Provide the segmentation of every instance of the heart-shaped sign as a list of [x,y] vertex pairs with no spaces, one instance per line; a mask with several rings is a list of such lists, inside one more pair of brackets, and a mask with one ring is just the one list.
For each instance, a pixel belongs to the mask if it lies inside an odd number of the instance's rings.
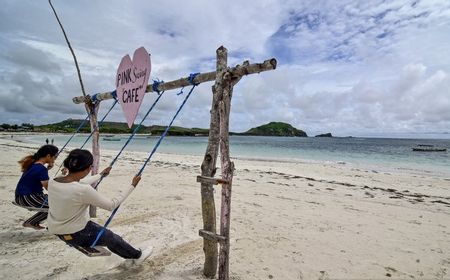
[[123,57],[117,71],[116,80],[116,91],[118,100],[121,105],[125,115],[129,129],[132,126],[137,115],[145,95],[147,84],[150,76],[151,66],[150,57],[144,47],[141,47],[135,51],[133,57],[133,61],[131,60],[129,54]]

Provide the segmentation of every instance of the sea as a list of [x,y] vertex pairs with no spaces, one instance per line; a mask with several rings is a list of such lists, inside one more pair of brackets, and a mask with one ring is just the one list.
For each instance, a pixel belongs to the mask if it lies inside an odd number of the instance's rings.
[[[346,165],[357,168],[363,168],[381,171],[389,171],[402,170],[414,173],[431,173],[450,177],[450,139],[407,139],[385,138],[335,137],[329,138],[305,137],[274,137],[252,136],[230,136],[230,152],[231,158],[254,160],[294,162],[326,163]],[[164,138],[157,152],[163,153],[185,155],[204,155],[209,137],[185,137],[169,136]],[[125,150],[131,151],[150,152],[158,140],[159,136],[136,135]],[[41,134],[35,135],[26,135],[14,137],[26,142],[45,144],[46,139],[53,140],[55,145],[61,148],[72,135],[57,135]],[[100,148],[119,151],[130,136],[129,135],[118,135],[100,136]],[[432,145],[436,147],[446,148],[447,152],[415,152],[411,149],[419,144]],[[69,147],[80,147],[89,134],[79,134],[72,138]],[[90,142],[85,147],[90,148]]]

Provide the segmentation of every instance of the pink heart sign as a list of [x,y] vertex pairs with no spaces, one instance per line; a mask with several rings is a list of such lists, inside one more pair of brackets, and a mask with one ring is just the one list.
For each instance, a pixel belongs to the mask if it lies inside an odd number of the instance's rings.
[[121,105],[125,115],[129,128],[131,128],[138,113],[140,107],[144,98],[147,85],[150,76],[151,66],[150,57],[144,47],[141,47],[135,51],[133,57],[133,61],[131,60],[129,54],[123,57],[117,71],[116,80],[116,91],[118,100]]

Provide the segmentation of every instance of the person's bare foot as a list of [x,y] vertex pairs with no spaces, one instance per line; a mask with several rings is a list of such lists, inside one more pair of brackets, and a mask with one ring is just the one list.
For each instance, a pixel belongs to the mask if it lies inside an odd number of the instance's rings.
[[27,227],[32,228],[36,230],[41,230],[46,228],[39,225],[35,225],[28,223],[24,222],[22,225],[23,227]]

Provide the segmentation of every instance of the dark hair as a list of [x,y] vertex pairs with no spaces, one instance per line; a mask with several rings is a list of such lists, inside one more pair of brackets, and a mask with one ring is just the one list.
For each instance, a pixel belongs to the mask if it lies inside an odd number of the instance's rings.
[[63,163],[65,168],[66,168],[71,172],[76,172],[85,170],[93,164],[93,156],[90,151],[81,149],[73,149],[69,154]]
[[33,163],[40,159],[45,157],[48,155],[53,156],[57,155],[59,150],[56,146],[52,145],[45,145],[41,147],[40,147],[38,151],[35,154],[26,156],[19,161],[17,162],[20,164],[22,172],[23,172],[29,169]]

